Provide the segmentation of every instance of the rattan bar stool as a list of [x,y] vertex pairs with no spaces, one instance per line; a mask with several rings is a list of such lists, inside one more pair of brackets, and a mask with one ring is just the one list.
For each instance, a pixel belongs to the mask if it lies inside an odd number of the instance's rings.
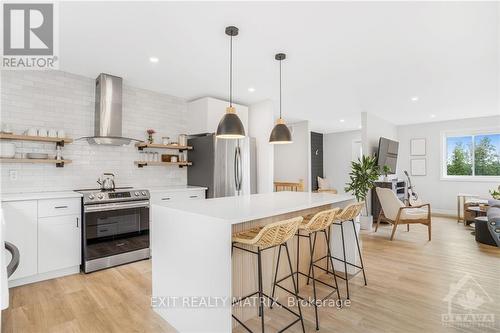
[[[341,211],[335,218],[332,225],[339,225],[341,229],[341,235],[343,254],[343,258],[339,258],[335,257],[330,253],[331,259],[339,261],[344,264],[344,268],[345,276],[340,275],[336,274],[334,270],[331,273],[342,279],[346,281],[346,289],[347,299],[350,299],[349,288],[349,280],[355,277],[360,272],[362,272],[365,286],[367,285],[366,275],[365,273],[364,266],[357,233],[354,220],[360,213],[364,205],[364,202],[360,202],[358,203],[350,204]],[[344,223],[352,221],[352,225],[354,233],[361,266],[359,266],[354,263],[348,262],[346,258],[345,248],[344,227]],[[355,274],[348,278],[347,269],[348,265],[360,269]],[[324,258],[324,257],[316,260],[315,262],[320,260]],[[330,273],[330,272],[327,266],[327,273]],[[324,270],[321,266],[319,268]]]
[[[289,292],[292,292],[279,283],[296,275],[297,287],[300,275],[307,277],[307,285],[311,278],[313,285],[313,295],[314,299],[310,301],[314,306],[315,310],[316,330],[319,330],[319,322],[317,298],[316,283],[320,283],[333,289],[327,296],[321,299],[322,302],[335,293],[340,300],[340,294],[337,282],[337,275],[333,274],[333,285],[320,280],[315,277],[314,267],[319,267],[314,259],[314,255],[316,247],[316,240],[318,233],[324,233],[327,251],[327,255],[320,259],[327,259],[327,272],[329,261],[334,271],[329,239],[329,230],[331,225],[334,220],[336,215],[340,210],[340,208],[335,208],[322,211],[306,217],[299,227],[296,234],[297,240],[296,271],[278,280],[277,277],[278,270],[276,269],[274,280],[272,296],[274,298],[275,288],[278,287]],[[300,237],[308,238],[309,244],[310,262],[308,274],[301,272],[299,268],[300,242]],[[299,298],[304,299],[306,298],[299,295]],[[298,288],[295,292],[299,293]]]
[[[292,278],[295,292],[289,292],[296,297],[298,308],[298,313],[280,303],[263,292],[262,271],[262,264],[261,255],[263,251],[279,246],[279,252],[276,266],[278,267],[281,254],[281,248],[284,247],[286,251],[290,272],[293,272],[292,263],[290,257],[289,250],[286,242],[293,237],[302,221],[303,217],[298,217],[290,219],[276,222],[264,226],[233,234],[232,241],[232,250],[239,249],[257,255],[258,263],[258,291],[237,300],[232,303],[234,305],[250,297],[258,295],[259,299],[259,315],[261,318],[261,332],[265,333],[264,320],[264,307],[263,298],[265,297],[271,301],[271,304],[277,304],[297,317],[297,319],[292,322],[278,332],[283,332],[298,322],[301,323],[303,333],[305,333],[304,325],[300,303],[297,293],[297,285],[294,278]],[[234,315],[231,316],[249,332],[253,332],[247,326]],[[256,251],[241,247],[242,244],[256,248]]]

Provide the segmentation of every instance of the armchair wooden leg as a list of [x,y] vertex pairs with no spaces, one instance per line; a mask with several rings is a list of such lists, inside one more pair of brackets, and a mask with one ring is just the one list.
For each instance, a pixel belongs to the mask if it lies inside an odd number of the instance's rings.
[[377,232],[380,222],[382,214],[382,212],[380,212],[378,218],[375,230],[375,232]]
[[392,241],[394,237],[397,227],[397,223],[395,223],[393,227],[393,228],[390,239]]
[[429,219],[428,226],[428,240],[431,241],[431,222]]

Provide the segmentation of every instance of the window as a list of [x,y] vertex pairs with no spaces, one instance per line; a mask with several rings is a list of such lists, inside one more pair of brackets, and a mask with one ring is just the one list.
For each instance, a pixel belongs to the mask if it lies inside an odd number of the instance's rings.
[[447,135],[444,137],[445,153],[445,161],[443,169],[444,176],[454,178],[458,177],[462,178],[477,177],[487,178],[500,176],[500,131],[464,135]]

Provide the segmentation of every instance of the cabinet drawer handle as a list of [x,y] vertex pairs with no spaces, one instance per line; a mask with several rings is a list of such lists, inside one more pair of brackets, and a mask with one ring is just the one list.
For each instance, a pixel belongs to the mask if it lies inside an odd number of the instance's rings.
[[169,200],[172,198],[168,197],[164,197],[166,198],[161,198],[161,200]]
[[191,198],[198,198],[198,195],[190,195],[192,196],[188,196]]
[[79,219],[77,216],[76,221],[76,225],[78,229],[79,227]]
[[55,209],[64,209],[68,208],[68,206],[55,206]]

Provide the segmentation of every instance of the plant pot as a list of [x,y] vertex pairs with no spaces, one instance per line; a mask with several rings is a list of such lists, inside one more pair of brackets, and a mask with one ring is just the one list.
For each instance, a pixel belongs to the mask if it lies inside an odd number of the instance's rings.
[[372,230],[373,222],[373,217],[372,215],[366,216],[362,215],[359,217],[360,227],[363,230],[367,230],[371,231]]

